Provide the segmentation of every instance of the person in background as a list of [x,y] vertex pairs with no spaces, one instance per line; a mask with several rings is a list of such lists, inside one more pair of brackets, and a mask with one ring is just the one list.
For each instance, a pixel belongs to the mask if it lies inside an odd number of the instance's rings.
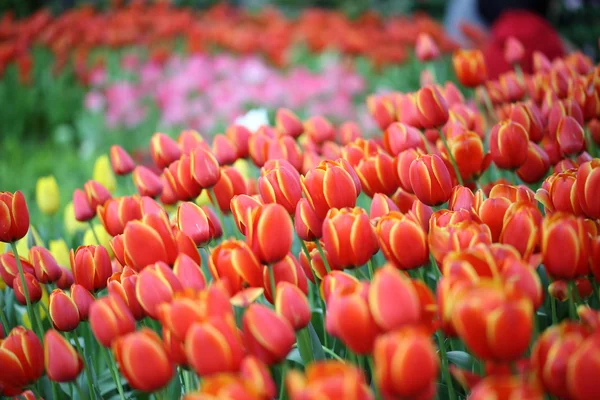
[[[531,73],[533,66],[532,56],[535,51],[539,51],[551,60],[564,54],[564,45],[559,35],[545,18],[550,6],[551,0],[456,0],[448,7],[448,17],[446,22],[453,25],[448,27],[450,35],[459,31],[473,41],[475,45],[482,48],[486,61],[489,77],[493,79],[498,77],[501,73],[511,70],[512,66],[504,58],[505,41],[510,37],[516,38],[524,46],[524,54],[521,65],[524,72]],[[460,43],[465,45],[465,36],[459,36]],[[481,27],[490,27],[486,34]]]

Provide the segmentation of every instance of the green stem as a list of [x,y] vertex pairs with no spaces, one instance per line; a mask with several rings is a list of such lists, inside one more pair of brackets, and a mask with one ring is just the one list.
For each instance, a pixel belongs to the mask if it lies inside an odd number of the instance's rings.
[[371,381],[373,389],[375,394],[375,398],[378,400],[381,400],[382,398],[381,394],[377,385],[376,378],[376,374],[373,359],[372,357],[367,357],[368,364],[370,368],[371,374]]
[[557,313],[556,304],[556,300],[554,297],[550,296],[551,309],[552,319],[552,324],[555,325],[558,323]]
[[272,264],[268,266],[269,271],[269,275],[271,291],[272,302],[273,306],[275,304],[276,290],[276,285],[275,281],[274,270]]
[[208,189],[208,196],[216,211],[217,216],[222,228],[223,236],[224,239],[227,239],[229,235],[228,236],[227,228],[225,225],[224,221],[224,217],[218,204],[216,194],[215,196],[214,190],[215,189],[212,188]]
[[373,279],[374,275],[374,269],[375,269],[373,264],[372,257],[371,257],[368,262],[369,278],[369,279]]
[[59,394],[57,382],[51,381],[51,385],[52,393],[53,400],[58,400],[61,396],[59,398]]
[[453,385],[452,378],[449,372],[448,360],[445,347],[445,340],[443,332],[439,329],[436,333],[438,338],[440,353],[442,364],[442,375],[444,375],[445,380],[448,391],[449,399],[452,400],[456,400],[456,395],[454,391]]
[[325,353],[329,355],[338,361],[344,363],[347,362],[333,351],[323,345],[322,344],[322,349]]
[[6,316],[4,312],[4,304],[1,304],[0,307],[0,322],[2,323],[4,330],[5,335],[9,335],[8,334],[10,331],[10,327]]
[[91,220],[88,220],[88,223],[92,232],[93,235],[98,245],[100,245],[101,242],[100,242],[99,238],[96,233],[94,226]]
[[[72,383],[72,384],[75,388],[78,394],[80,399],[84,399],[85,397],[82,390],[80,386],[77,382],[77,380],[73,380]],[[94,398],[92,396],[92,398],[90,400]]]
[[119,378],[119,373],[116,367],[116,363],[111,354],[109,349],[102,346],[104,350],[106,358],[107,363],[114,381],[117,387],[121,400],[125,400],[123,389],[121,382]]
[[439,129],[439,135],[442,140],[443,143],[448,154],[449,158],[454,170],[459,183],[461,186],[465,186],[457,164],[455,159],[450,149],[445,136],[441,129]]
[[568,293],[569,313],[570,319],[574,319],[573,320],[577,319],[577,313],[576,309],[575,298],[577,290],[574,279],[568,282]]
[[78,336],[72,332],[65,332],[66,336],[73,341],[78,352],[82,357],[85,361],[84,368],[90,396],[90,399],[94,399],[94,388],[92,376],[91,367],[88,363],[83,350],[80,344]]
[[287,362],[286,364],[285,359],[281,366],[280,373],[281,371],[281,377],[280,381],[279,394],[278,399],[283,399],[283,396],[285,388],[285,377],[287,366]]
[[297,336],[298,348],[302,359],[304,363],[305,367],[310,363],[314,361],[313,351],[310,336],[307,326],[297,332]]
[[17,247],[16,242],[11,242],[11,246],[15,259],[19,273],[20,280],[23,287],[24,295],[25,295],[27,312],[30,318],[31,325],[33,330],[41,341],[43,339],[41,330],[39,328],[37,317],[34,312],[30,298],[29,291],[25,280],[24,273],[21,261],[19,256]]
[[322,247],[318,239],[314,241],[316,242],[315,243],[323,262],[325,266],[327,273],[331,273],[331,269],[328,261],[326,257]]
[[315,274],[313,269],[312,266],[312,262],[311,258],[310,253],[304,241],[300,239],[299,239],[302,249],[306,256],[310,267],[311,273],[312,273],[314,278]]
[[497,119],[496,116],[492,103],[486,88],[484,87],[486,86],[481,85],[481,91],[485,106],[490,117],[494,119],[494,120]]

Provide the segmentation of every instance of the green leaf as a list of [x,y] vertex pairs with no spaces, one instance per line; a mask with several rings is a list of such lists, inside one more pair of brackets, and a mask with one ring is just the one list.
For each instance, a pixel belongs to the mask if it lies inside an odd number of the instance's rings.
[[303,366],[304,364],[302,359],[298,348],[296,347],[290,352],[286,358],[289,361],[291,361]]
[[447,351],[447,357],[449,361],[463,369],[470,370],[475,361],[471,355],[463,351]]
[[322,345],[316,332],[312,324],[313,323],[309,323],[308,327],[307,327],[310,335],[311,343],[313,351],[313,356],[315,360],[316,361],[325,359],[325,354],[322,348]]

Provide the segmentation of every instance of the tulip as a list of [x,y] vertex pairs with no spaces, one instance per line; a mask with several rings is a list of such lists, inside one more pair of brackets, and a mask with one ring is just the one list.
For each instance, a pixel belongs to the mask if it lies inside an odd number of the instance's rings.
[[80,314],[76,303],[63,291],[59,289],[54,289],[50,295],[48,308],[51,321],[54,328],[60,331],[66,332],[74,330],[79,325],[80,319]]
[[439,367],[439,360],[436,354],[434,346],[429,337],[422,332],[415,329],[407,328],[380,336],[376,341],[374,351],[375,377],[378,386],[385,396],[407,398],[431,398],[435,392],[435,385]]
[[321,116],[313,116],[304,122],[304,130],[306,135],[313,143],[320,144],[328,140],[334,140],[335,136],[335,132],[334,128],[330,122],[325,118]]
[[234,163],[237,158],[237,145],[228,137],[222,134],[218,134],[213,138],[212,151],[213,155],[217,160],[220,165],[229,165]]
[[60,266],[66,266],[70,265],[70,258],[69,249],[64,239],[58,239],[54,240],[49,240],[49,251],[56,261]]
[[444,203],[450,198],[452,187],[452,179],[449,171],[447,167],[439,156],[427,154],[420,156],[411,163],[410,168],[410,177],[411,187],[415,193],[418,199],[427,205],[434,206]]
[[320,238],[322,235],[322,219],[320,219],[306,198],[301,198],[297,203],[295,212],[294,225],[296,233],[301,240],[310,241]]
[[575,118],[568,116],[563,116],[559,122],[556,131],[556,135],[561,153],[566,156],[580,153],[585,150],[585,134],[582,126]]
[[192,202],[185,202],[180,204],[177,210],[176,220],[178,228],[192,238],[196,246],[201,247],[205,245],[215,237],[216,228],[212,221],[204,210]]
[[324,161],[320,163],[318,167],[308,172],[305,176],[301,177],[301,183],[303,191],[310,205],[315,212],[318,218],[323,219],[329,210],[333,208],[354,207],[356,203],[356,199],[361,191],[361,186],[360,181],[356,173],[347,161],[341,159],[337,161]]
[[565,212],[579,216],[583,216],[583,211],[581,207],[581,201],[579,200],[577,188],[577,175],[575,169],[570,169],[554,175],[550,175],[543,183],[541,188],[536,192],[535,197],[544,207],[546,213],[549,214],[556,212]]
[[22,192],[16,191],[14,194],[9,192],[0,192],[0,241],[8,243],[17,241],[25,236],[29,229],[29,214],[26,202]]
[[[193,324],[187,333],[185,341],[185,350],[188,361],[198,375],[203,377],[214,374],[226,372],[235,372],[239,370],[244,354],[241,339],[232,319],[212,318],[202,323],[198,322]],[[246,316],[249,310],[245,313]]]
[[113,145],[110,149],[110,159],[112,168],[116,175],[126,175],[132,172],[135,167],[135,163],[131,157],[122,147],[117,145]]
[[574,353],[569,357],[569,361],[567,369],[567,386],[572,398],[577,399],[583,399],[596,398],[600,395],[600,391],[596,385],[592,383],[594,378],[600,371],[600,363],[597,358],[600,354],[600,342],[595,337],[589,337],[581,345],[576,348]]
[[490,228],[486,224],[481,224],[474,220],[466,220],[445,226],[438,226],[436,220],[433,216],[430,222],[430,230],[428,236],[429,247],[432,254],[438,263],[441,263],[445,257],[450,251],[464,249],[471,247],[479,243],[491,244],[492,240]]
[[[182,130],[177,140],[177,142],[182,153],[182,155],[188,155],[195,149],[200,147],[208,150],[209,146],[203,138],[196,130]],[[236,140],[233,141],[236,142]]]
[[108,156],[104,155],[100,155],[96,160],[94,164],[93,171],[93,180],[96,181],[106,188],[110,192],[114,192],[117,186],[116,179],[113,173]]
[[567,117],[573,118],[576,121],[569,121],[572,123],[577,122],[579,126],[584,126],[584,118],[580,105],[572,98],[560,100],[561,101],[556,100],[550,103],[551,106],[547,114],[547,125],[548,133],[555,138],[558,134],[558,128],[560,124],[560,121]]
[[367,157],[360,161],[356,168],[356,172],[360,179],[362,188],[369,197],[373,197],[375,193],[381,193],[387,195],[391,195],[397,190],[400,185],[399,179],[397,175],[392,173],[385,173],[383,172],[393,170],[393,159],[388,155],[384,153],[379,154]]
[[71,250],[70,254],[71,266],[76,284],[82,285],[86,290],[93,292],[105,288],[107,283],[106,282],[112,273],[112,268],[109,255],[106,249],[101,245],[95,246],[91,245],[89,246],[80,246],[75,251]]
[[284,359],[291,350],[295,340],[294,330],[292,326],[285,317],[281,316],[268,307],[256,303],[250,305],[245,312],[243,318],[243,328],[245,344],[249,353],[268,365],[273,365]]
[[209,268],[213,279],[224,281],[229,293],[233,295],[241,290],[244,283],[254,287],[261,287],[263,283],[262,266],[256,256],[247,244],[243,242],[234,240],[225,240],[212,250],[209,260]]
[[162,303],[171,301],[175,293],[183,290],[182,285],[168,265],[162,262],[157,262],[156,264],[146,267],[139,273],[136,285],[136,296],[139,303],[147,314],[152,318],[156,319],[158,315],[158,308]]
[[163,184],[160,179],[160,177],[147,167],[141,165],[134,168],[132,178],[133,176],[133,181],[139,193],[143,196],[156,197],[160,196],[163,190]]
[[600,219],[600,203],[594,195],[596,193],[600,190],[600,159],[596,158],[582,164],[579,168],[577,172],[576,186],[577,196],[579,200],[579,203],[585,215],[592,219]]
[[141,320],[146,316],[144,310],[137,299],[136,292],[136,286],[138,277],[136,272],[132,268],[125,266],[121,272],[115,272],[108,280],[107,287],[109,295],[119,296],[127,306],[136,320]]
[[559,213],[555,213],[544,218],[541,227],[541,251],[543,258],[543,262],[548,274],[557,279],[571,280],[576,277],[586,275],[589,271],[588,259],[590,255],[590,229],[582,218],[578,218],[569,214]]
[[515,247],[525,259],[528,259],[536,249],[539,243],[540,229],[542,221],[542,215],[537,207],[528,203],[523,202],[521,203],[514,203],[505,211],[502,231],[499,238],[499,242],[505,244],[509,244]]
[[185,353],[185,349],[183,341],[178,340],[169,330],[163,327],[162,330],[162,337],[164,346],[167,356],[171,362],[177,365],[182,366],[187,366],[188,364],[187,358]]
[[301,291],[296,285],[288,282],[280,282],[277,286],[275,300],[275,310],[285,318],[291,325],[297,331],[305,327],[309,324],[311,317],[311,312],[309,303],[306,294]]
[[30,250],[29,257],[34,267],[36,278],[43,284],[56,282],[60,278],[61,274],[60,267],[50,252],[45,248],[38,246],[33,246]]
[[516,38],[512,36],[509,36],[504,43],[504,58],[507,63],[512,65],[520,63],[523,58],[525,50],[523,44]]
[[[246,183],[242,175],[237,168],[225,166],[221,168],[221,176],[218,182],[213,188],[214,195],[216,202],[215,206],[218,206],[222,213],[228,213],[231,211],[230,206],[231,199],[237,195],[246,194]],[[206,191],[202,193],[207,193]]]
[[36,201],[41,212],[47,215],[54,215],[60,206],[60,194],[58,185],[54,176],[51,175],[46,177],[40,177],[36,184]]
[[240,376],[248,382],[251,382],[256,390],[264,398],[274,398],[276,394],[276,386],[267,366],[257,358],[253,356],[246,356],[243,360],[240,366]]
[[535,142],[539,142],[542,138],[544,134],[544,128],[539,112],[536,107],[525,103],[518,103],[512,106],[509,116],[509,120],[519,124],[523,126],[528,134],[529,139]]
[[[79,189],[76,189],[73,194],[73,200],[72,204],[74,211],[75,219],[81,222],[85,222],[93,219],[96,214],[96,209],[92,208],[87,199],[85,192]],[[65,211],[65,215],[67,215],[67,209],[70,207],[66,207]]]
[[89,318],[90,326],[95,337],[101,345],[108,347],[119,337],[135,331],[135,320],[132,315],[127,306],[119,296],[109,295],[98,299],[90,306],[89,313]]
[[[417,221],[398,212],[391,212],[380,219],[377,225],[376,232],[378,241],[383,253],[387,260],[392,262],[398,269],[407,270],[413,269],[425,264],[428,260],[429,254],[426,233]],[[411,246],[405,247],[402,243],[411,243]]]
[[122,238],[124,265],[128,265],[138,272],[147,266],[157,262],[162,261],[170,265],[175,261],[178,253],[178,244],[167,218],[164,214],[157,215],[147,215],[140,221],[130,221],[125,228]]
[[199,264],[195,262],[192,258],[182,253],[177,258],[174,264],[173,271],[176,276],[182,285],[183,289],[187,289],[190,288],[196,290],[203,290],[206,286],[206,279],[202,270]]
[[417,92],[416,101],[419,121],[422,126],[427,129],[432,128],[438,128],[445,124],[448,120],[448,106],[443,96],[437,88],[431,84],[422,88]]
[[364,264],[379,250],[379,246],[376,235],[365,210],[358,208],[332,209],[327,215],[323,224],[323,240],[325,249],[329,256],[329,260],[333,268],[340,269],[347,267],[358,267]]
[[181,151],[177,142],[165,134],[156,132],[152,137],[150,141],[150,152],[154,162],[159,169],[163,169],[173,162],[181,157]]
[[531,400],[544,400],[544,394],[537,385],[519,377],[515,376],[489,376],[473,387],[468,399],[477,400],[483,400],[493,398],[515,398]]
[[406,150],[419,148],[423,151],[426,150],[424,140],[419,130],[406,124],[400,122],[396,122],[389,125],[387,129],[385,130],[383,135],[384,147],[389,154],[395,156]]
[[163,344],[158,335],[153,331],[147,328],[120,337],[114,341],[112,346],[114,354],[120,370],[132,387],[138,390],[149,392],[155,391],[167,385],[171,379],[174,373],[174,365],[168,357]]
[[93,295],[86,289],[82,286],[77,284],[72,284],[70,287],[70,296],[76,306],[78,310],[81,322],[88,320],[90,307],[94,303],[95,299]]
[[243,158],[247,158],[249,154],[248,147],[248,141],[252,134],[247,128],[241,125],[230,125],[227,129],[225,134],[236,144],[237,152],[237,157],[241,159]]
[[579,296],[580,299],[585,299],[589,297],[593,292],[593,288],[591,283],[588,278],[584,277],[585,278],[577,278],[573,280],[574,285],[573,289],[577,291],[577,294],[571,293],[569,291],[569,282],[562,280],[555,280],[548,285],[548,291],[549,295],[558,300],[562,302],[569,300],[571,298],[575,298],[572,296]]
[[392,211],[399,212],[398,206],[387,196],[380,193],[376,193],[373,197],[371,204],[369,216],[372,221],[377,220],[384,216],[388,215]]
[[417,149],[408,149],[398,154],[394,161],[397,174],[398,174],[400,187],[403,191],[410,193],[414,193],[410,180],[410,167],[413,161],[417,159],[421,155],[425,153]]
[[461,133],[451,136],[448,140],[448,147],[451,154],[457,165],[460,174],[463,180],[470,180],[474,176],[478,176],[485,172],[491,161],[489,153],[485,154],[482,140],[475,132],[461,129]]
[[[296,170],[300,171],[303,165],[304,155],[301,150],[292,137],[288,136],[281,136],[271,140],[268,144],[267,153],[267,160],[284,160],[289,162]],[[332,142],[326,142],[325,144]]]
[[518,168],[516,172],[520,179],[527,183],[535,183],[542,179],[546,174],[550,166],[550,161],[547,153],[539,146],[535,143],[530,141],[528,144],[528,154],[525,163]]
[[391,124],[395,122],[396,118],[394,110],[394,105],[392,99],[387,97],[375,95],[370,95],[372,96],[368,96],[366,102],[369,113],[375,121],[381,130],[386,130]]
[[457,50],[453,55],[452,59],[453,65],[457,78],[462,85],[472,88],[479,86],[487,79],[487,71],[482,51],[478,49],[476,50]]
[[289,282],[296,286],[306,295],[308,295],[308,284],[306,275],[297,259],[290,253],[284,258],[282,260],[267,267],[263,268],[263,284],[265,297],[269,302],[274,303],[273,297],[273,290],[281,282]]
[[304,128],[301,121],[294,112],[288,109],[284,108],[279,108],[276,113],[275,118],[275,122],[277,129],[285,135],[295,138],[299,136],[304,132]]
[[190,166],[193,179],[203,188],[207,189],[216,185],[220,178],[221,172],[218,161],[209,151],[202,148],[198,148],[190,154],[191,165]]
[[426,62],[431,61],[436,59],[440,56],[440,52],[435,42],[429,34],[421,32],[417,37],[415,47],[415,53],[418,60],[422,62]]
[[44,355],[42,345],[39,339],[32,331],[28,330],[21,326],[17,326],[11,330],[7,337],[0,342],[0,370],[0,382],[8,382],[12,387],[19,388],[26,386],[35,382],[41,377],[44,371]]
[[260,207],[264,204],[260,196],[254,196],[243,194],[232,197],[230,205],[232,214],[239,231],[244,235],[246,235],[247,229],[250,222],[249,218],[253,214],[253,210]]
[[[375,155],[382,152],[382,149],[380,145],[372,139],[366,140],[362,138],[357,138],[356,140],[343,147],[341,151],[341,158],[347,162],[351,167],[355,168],[364,157]],[[351,173],[354,171],[350,169],[344,164],[340,165]]]
[[46,371],[50,380],[56,382],[70,382],[76,379],[83,369],[84,365],[81,356],[75,350],[69,342],[55,330],[48,330],[44,336],[44,362]]
[[296,370],[290,370],[286,376],[286,387],[291,399],[298,399],[311,398],[316,395],[325,400],[330,400],[346,398],[365,400],[374,400],[374,396],[365,380],[363,372],[358,368],[349,363],[333,360],[322,360],[310,364],[305,368],[305,376]]
[[293,239],[293,227],[288,214],[285,208],[278,204],[267,204],[253,209],[249,217],[250,223],[246,232],[247,242],[260,261],[266,263],[274,263],[284,258],[290,251]]
[[180,200],[190,200],[198,196],[201,192],[202,188],[193,178],[191,168],[191,160],[189,155],[183,155],[180,159],[175,161],[169,165],[169,167],[164,169],[161,177],[161,181],[166,181],[167,185],[163,184],[163,192],[160,197],[165,197],[165,191],[170,189],[173,195]]
[[[84,185],[84,190],[87,198],[87,202],[93,211],[95,216],[97,207],[102,205],[112,197],[109,191],[103,185],[98,182],[93,180],[88,180]],[[73,200],[75,204],[75,194]]]
[[[24,271],[23,277],[24,279],[15,279],[13,282],[13,288],[16,300],[22,305],[28,304],[28,299],[31,304],[37,303],[42,297],[42,288],[39,282],[34,275]],[[23,285],[23,280],[25,282]]]
[[520,167],[526,162],[528,154],[528,136],[527,132],[523,126],[509,120],[505,120],[495,125],[491,131],[490,142],[490,149],[492,158],[494,162],[499,168],[508,169],[515,169]]
[[249,154],[252,161],[257,167],[261,168],[268,159],[268,152],[270,143],[278,136],[277,132],[273,129],[269,127],[263,127],[249,137],[248,142]]
[[[489,284],[485,281],[470,289],[457,299],[452,301],[456,301],[452,318],[453,323],[460,337],[475,355],[483,359],[501,362],[513,361],[522,355],[528,348],[532,331],[533,306],[529,299],[509,293],[504,289],[496,285]],[[510,331],[510,335],[503,334]]]
[[258,187],[260,195],[265,203],[276,203],[282,205],[290,215],[295,212],[297,203],[302,198],[302,187],[300,183],[300,176],[296,169],[291,164],[284,160],[279,160],[273,161],[269,160],[262,168],[261,176],[258,180]]

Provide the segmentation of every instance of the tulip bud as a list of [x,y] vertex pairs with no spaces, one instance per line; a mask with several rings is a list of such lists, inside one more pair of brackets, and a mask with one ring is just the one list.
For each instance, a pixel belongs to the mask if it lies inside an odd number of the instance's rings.
[[206,279],[200,265],[198,264],[191,258],[185,254],[180,254],[177,258],[174,264],[173,271],[176,276],[182,285],[183,289],[191,288],[195,290],[203,290],[206,286]]
[[81,285],[86,289],[91,292],[102,289],[106,286],[107,280],[112,273],[112,268],[109,255],[106,249],[101,245],[95,246],[91,245],[89,246],[80,246],[75,251],[71,250],[70,254],[71,264],[71,269],[73,272],[75,282]]
[[419,121],[422,126],[427,129],[432,128],[439,128],[447,122],[449,117],[447,104],[443,96],[437,88],[431,84],[422,88],[417,92],[416,101]]
[[490,142],[490,149],[492,158],[494,162],[499,168],[508,169],[515,169],[521,166],[526,162],[528,154],[528,136],[527,132],[523,126],[510,120],[505,120],[495,125],[491,131]]
[[325,250],[327,251],[332,268],[339,269],[350,267],[359,267],[366,263],[379,249],[377,238],[366,211],[358,207],[356,208],[332,209],[327,215],[323,224],[323,239]]
[[544,400],[544,394],[537,385],[519,377],[515,376],[496,376],[492,375],[487,377],[472,388],[469,399],[476,400],[484,400],[494,398],[514,398],[533,400]]
[[288,320],[276,313],[272,309],[256,303],[249,306],[245,312],[243,318],[243,330],[246,347],[249,353],[255,356],[266,364],[271,365],[275,364],[284,359],[291,350],[295,340],[294,330]]
[[505,244],[509,244],[516,248],[523,257],[527,260],[538,247],[540,234],[539,232],[542,221],[542,214],[536,206],[529,203],[520,202],[518,203],[513,203],[506,211],[504,215],[502,231],[499,238],[499,242]]
[[124,267],[122,272],[116,272],[109,278],[107,286],[109,295],[119,296],[127,306],[136,320],[141,320],[146,316],[144,311],[139,302],[136,296],[137,273],[131,268],[126,266]]
[[[416,268],[425,264],[428,260],[429,254],[427,240],[427,235],[418,222],[398,212],[391,212],[380,219],[376,228],[377,237],[383,253],[387,260],[391,261],[398,268],[404,270],[408,270]],[[409,248],[402,246],[401,243],[412,243]]]
[[298,202],[296,208],[294,222],[295,231],[300,239],[306,241],[311,241],[320,238],[322,235],[322,219],[319,218],[314,210],[311,206],[306,198],[301,198]]
[[440,52],[436,44],[433,39],[429,34],[425,33],[420,33],[417,37],[416,41],[415,50],[416,56],[419,61],[425,62],[437,59],[440,55]]
[[13,282],[13,288],[16,300],[22,305],[25,305],[27,302],[27,296],[29,297],[29,301],[33,304],[38,302],[42,297],[42,288],[39,282],[34,275],[26,272],[23,274],[26,288],[26,290],[21,279],[15,279]]
[[600,159],[596,158],[590,161],[584,163],[578,168],[576,183],[576,189],[579,200],[579,203],[585,215],[592,219],[600,219],[600,203],[594,193],[599,193],[600,189]]
[[304,126],[304,130],[306,135],[313,143],[320,144],[328,140],[334,140],[335,136],[335,131],[333,125],[325,118],[321,116],[314,116],[305,121]]
[[[304,155],[300,148],[292,137],[288,136],[281,136],[271,140],[268,145],[267,152],[267,158],[265,162],[269,160],[285,160],[299,172],[302,168],[304,159]],[[324,144],[331,143],[332,142],[327,142]]]
[[150,317],[156,319],[158,315],[158,307],[163,303],[171,301],[175,293],[183,290],[182,285],[173,272],[164,262],[157,262],[156,264],[146,267],[139,273],[136,285],[136,295],[137,299],[144,310]]
[[268,159],[269,144],[277,137],[277,132],[272,128],[263,126],[260,129],[250,136],[248,140],[249,154],[252,161],[257,167],[261,168]]
[[215,237],[216,229],[212,221],[204,210],[192,202],[184,202],[179,205],[176,216],[177,226],[179,229],[191,237],[197,247],[202,247]]
[[509,64],[519,64],[523,58],[525,51],[523,45],[517,38],[511,36],[506,39],[504,46],[504,55],[505,61]]
[[554,175],[550,175],[543,183],[541,188],[536,192],[535,197],[544,207],[547,214],[558,212],[564,212],[580,216],[584,215],[581,206],[581,202],[578,197],[576,173],[574,168]]
[[45,248],[38,246],[34,246],[30,249],[29,258],[34,266],[36,278],[43,284],[56,282],[61,277],[61,271],[58,264],[50,252]]
[[187,366],[188,364],[187,358],[185,353],[185,349],[183,341],[178,340],[169,330],[164,327],[162,329],[162,337],[164,344],[164,346],[167,356],[171,362],[180,366]]
[[479,86],[487,79],[487,71],[482,51],[478,49],[476,50],[457,50],[453,55],[452,59],[453,65],[458,81],[465,86],[472,88]]
[[[122,239],[113,242],[113,247],[119,247],[122,241],[124,263],[138,272],[147,266],[157,262],[162,261],[170,265],[175,261],[178,253],[178,243],[168,220],[165,214],[153,215],[144,216],[143,221],[130,221],[125,228]],[[191,241],[187,235],[184,236]],[[114,254],[119,254],[116,250]]]
[[177,142],[165,134],[157,132],[152,137],[150,141],[150,152],[154,162],[159,169],[163,169],[173,162],[181,157],[181,151]]
[[44,336],[44,362],[46,371],[50,380],[56,382],[70,382],[76,379],[83,369],[84,365],[81,356],[75,350],[69,342],[55,330],[48,330]]
[[94,303],[95,299],[93,295],[86,289],[82,286],[77,284],[72,284],[70,287],[70,296],[72,300],[75,304],[79,313],[80,319],[82,321],[88,320],[90,307]]
[[250,222],[246,234],[248,243],[258,258],[265,263],[274,263],[284,258],[290,251],[293,239],[293,229],[291,221],[285,208],[278,204],[266,204],[266,205],[255,208],[250,215]]
[[36,201],[41,212],[47,215],[54,215],[60,206],[60,194],[58,185],[53,175],[39,178],[36,184]]
[[209,260],[209,266],[211,274],[215,280],[224,281],[229,293],[233,295],[241,290],[244,282],[253,287],[261,287],[263,282],[262,270],[262,266],[256,256],[247,244],[243,242],[234,240],[226,240],[219,244],[216,248],[212,250]]
[[[231,319],[212,318],[207,321],[202,323],[198,322],[193,324],[187,333],[185,341],[185,350],[188,361],[198,375],[203,377],[214,374],[228,372],[238,372],[243,358],[244,352],[239,334],[236,327]],[[248,314],[249,308],[245,314],[244,318]]]
[[577,120],[569,116],[563,116],[560,120],[557,127],[556,134],[561,153],[566,156],[569,155],[581,153],[585,148],[585,135],[582,127]]
[[384,173],[384,171],[389,171],[394,169],[393,160],[390,156],[384,153],[366,157],[360,162],[356,168],[356,172],[361,181],[361,186],[364,191],[369,197],[373,197],[375,193],[381,193],[387,195],[391,195],[397,190],[400,185],[399,177],[393,173]]
[[418,148],[424,151],[425,149],[425,145],[424,140],[419,130],[406,124],[400,122],[396,122],[389,125],[385,131],[383,136],[384,146],[387,152],[393,156],[395,156],[406,150]]
[[287,282],[281,282],[277,285],[275,301],[275,308],[278,313],[285,317],[296,331],[297,331],[307,326],[311,318],[311,312],[309,303],[307,297],[297,286]]
[[88,202],[85,192],[79,189],[76,189],[73,194],[73,205],[75,217],[77,221],[84,222],[88,221],[94,218],[96,214],[96,209],[93,209]]
[[249,153],[248,145],[249,139],[252,135],[252,132],[242,125],[230,125],[227,129],[225,134],[236,144],[237,152],[237,157],[240,159],[248,157]]
[[238,195],[246,194],[246,183],[241,173],[236,168],[225,166],[221,168],[221,175],[219,180],[215,186],[213,187],[214,195],[216,202],[215,206],[218,206],[222,213],[227,213],[231,212],[230,205],[232,198]]
[[216,185],[220,178],[221,172],[217,159],[208,151],[199,147],[190,154],[191,163],[190,166],[193,179],[203,188],[207,189]]
[[475,131],[461,130],[461,132],[448,138],[448,145],[451,153],[457,165],[460,174],[463,180],[470,180],[475,176],[481,175],[487,168],[491,162],[490,154],[484,154],[484,149],[482,140]]
[[411,328],[406,328],[380,336],[376,341],[373,355],[375,368],[375,378],[378,386],[385,396],[403,398],[432,398],[435,392],[439,366],[439,360],[436,354],[435,348],[429,337],[421,331]]
[[411,186],[418,199],[427,205],[434,206],[444,203],[450,198],[452,189],[452,179],[449,171],[447,167],[439,156],[427,154],[420,156],[411,163],[410,168],[410,178]]
[[148,168],[140,165],[135,168],[132,175],[133,181],[139,193],[143,196],[156,197],[160,196],[163,190],[163,184],[158,175]]
[[0,369],[0,383],[8,382],[12,387],[19,388],[26,386],[35,382],[41,377],[44,371],[44,354],[42,345],[35,333],[21,326],[17,326],[11,330],[9,334],[4,340],[0,341]]
[[[263,284],[265,297],[269,302],[274,303],[272,286],[276,287],[281,282],[289,282],[296,286],[306,295],[308,295],[308,284],[306,275],[297,259],[290,253],[282,260],[267,267],[263,268]],[[271,283],[271,273],[273,276],[273,286]]]
[[392,99],[383,96],[377,95],[372,95],[367,97],[367,106],[369,113],[375,121],[381,130],[385,130],[397,119],[395,118],[394,105]]
[[29,213],[25,199],[21,191],[16,191],[14,194],[9,192],[0,192],[0,224],[2,227],[0,230],[0,242],[14,242],[24,237],[27,233],[29,229]]
[[76,304],[66,293],[59,289],[54,289],[49,297],[49,303],[48,308],[51,321],[54,328],[60,331],[66,332],[74,330],[79,324],[80,320],[80,316],[78,308]]
[[110,159],[113,170],[117,175],[126,175],[133,171],[135,167],[135,163],[131,157],[122,147],[117,145],[113,145],[110,149]]
[[296,206],[302,195],[302,188],[300,182],[300,176],[296,169],[291,164],[284,160],[278,160],[274,161],[270,160],[262,167],[261,176],[258,180],[258,188],[262,198],[265,203],[276,203],[281,205],[291,214],[295,213]]
[[119,296],[109,295],[98,299],[90,306],[89,313],[89,318],[90,326],[95,337],[102,346],[109,347],[113,341],[119,337],[135,331],[135,320],[132,315],[127,306]]
[[[85,183],[83,188],[87,197],[87,201],[89,205],[93,211],[95,216],[97,207],[102,205],[112,197],[109,191],[103,185],[98,182],[93,180],[90,180]],[[73,199],[74,203],[75,203],[75,198]]]
[[228,137],[222,134],[217,134],[213,139],[212,152],[215,157],[220,165],[228,165],[232,164],[236,161],[237,157],[237,147],[235,143]]
[[373,197],[371,204],[369,216],[372,221],[379,219],[384,216],[388,215],[389,213],[394,211],[399,212],[398,206],[387,196],[380,193],[376,193]]
[[275,118],[275,122],[277,129],[285,135],[295,138],[299,136],[304,132],[304,128],[301,121],[294,112],[288,109],[284,108],[279,108],[276,113]]
[[539,146],[531,140],[528,144],[528,154],[525,163],[518,168],[516,172],[520,179],[527,183],[535,183],[542,179],[546,174],[550,166],[550,161],[547,153]]

